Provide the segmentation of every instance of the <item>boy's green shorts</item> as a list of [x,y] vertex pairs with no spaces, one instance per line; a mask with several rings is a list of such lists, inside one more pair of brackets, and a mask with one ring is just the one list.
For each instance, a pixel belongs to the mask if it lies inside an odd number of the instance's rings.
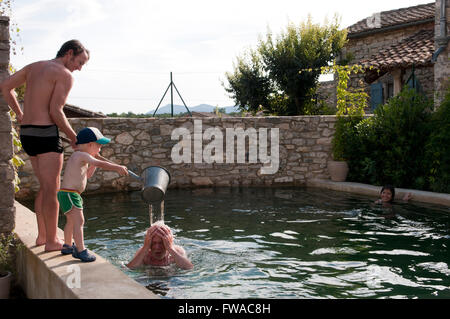
[[60,207],[61,211],[65,214],[67,213],[74,207],[81,209],[83,209],[83,202],[82,198],[78,192],[71,190],[65,190],[61,189],[57,194],[57,198],[60,205]]

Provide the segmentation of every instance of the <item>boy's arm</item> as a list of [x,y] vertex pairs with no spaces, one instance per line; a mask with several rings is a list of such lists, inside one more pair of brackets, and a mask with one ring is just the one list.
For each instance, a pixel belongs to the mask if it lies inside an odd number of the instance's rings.
[[15,94],[14,89],[26,82],[27,67],[25,67],[18,71],[7,78],[0,84],[0,89],[2,93],[4,99],[11,108],[15,113],[17,117],[17,121],[20,123],[23,117],[23,113],[20,107]]
[[87,178],[88,178],[92,177],[95,172],[95,171],[97,167],[94,165],[89,165],[87,172]]
[[128,170],[126,166],[120,165],[105,161],[97,159],[91,156],[89,156],[88,164],[93,167],[93,166],[102,168],[106,170],[110,170],[118,172],[121,175],[128,175]]

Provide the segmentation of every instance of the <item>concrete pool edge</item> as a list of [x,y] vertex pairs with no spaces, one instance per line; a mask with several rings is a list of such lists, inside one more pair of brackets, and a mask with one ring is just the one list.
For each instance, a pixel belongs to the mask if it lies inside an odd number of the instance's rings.
[[[366,184],[351,182],[335,182],[330,180],[316,179],[307,180],[306,186],[309,187],[333,190],[377,197],[379,197],[381,186],[375,186]],[[422,191],[411,189],[395,188],[395,196],[397,200],[401,199],[406,193],[410,192],[412,196],[411,202],[420,202],[445,206],[450,207],[450,194]]]
[[[122,271],[94,252],[97,260],[91,263],[84,263],[74,258],[70,255],[62,255],[59,251],[53,252],[44,252],[44,246],[36,246],[35,242],[37,235],[37,224],[35,214],[26,207],[15,201],[16,215],[16,226],[14,231],[23,245],[17,252],[17,274],[19,283],[28,298],[35,299],[159,299],[159,297],[126,275]],[[58,236],[63,239],[63,231],[58,228]]]

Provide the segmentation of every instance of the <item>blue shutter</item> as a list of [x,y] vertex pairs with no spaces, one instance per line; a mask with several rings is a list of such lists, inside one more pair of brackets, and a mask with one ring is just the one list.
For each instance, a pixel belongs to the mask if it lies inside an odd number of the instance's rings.
[[371,106],[371,110],[373,111],[379,105],[383,104],[384,99],[383,98],[383,87],[382,83],[375,83],[370,86]]
[[409,78],[407,83],[406,83],[409,88],[412,88],[416,90],[416,92],[423,92],[422,88],[418,79],[414,76],[413,76]]

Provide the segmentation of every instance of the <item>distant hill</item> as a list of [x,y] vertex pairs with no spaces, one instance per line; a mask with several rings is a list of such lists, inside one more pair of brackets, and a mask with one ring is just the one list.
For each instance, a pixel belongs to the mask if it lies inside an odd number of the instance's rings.
[[[189,106],[188,104],[189,111],[194,112],[192,111],[199,112],[215,112],[216,106],[214,106],[206,104],[199,104],[201,105],[193,106]],[[173,104],[173,110],[174,114],[184,113],[187,112],[187,111],[184,105],[177,105]],[[155,114],[162,114],[166,113],[170,114],[171,112],[171,106],[172,105],[168,104],[167,105],[159,107],[157,113]],[[226,113],[238,112],[239,111],[237,106],[227,106],[229,107],[224,107]],[[153,115],[153,114],[155,110],[150,111],[145,114],[148,114]],[[221,108],[223,107],[218,107]]]

